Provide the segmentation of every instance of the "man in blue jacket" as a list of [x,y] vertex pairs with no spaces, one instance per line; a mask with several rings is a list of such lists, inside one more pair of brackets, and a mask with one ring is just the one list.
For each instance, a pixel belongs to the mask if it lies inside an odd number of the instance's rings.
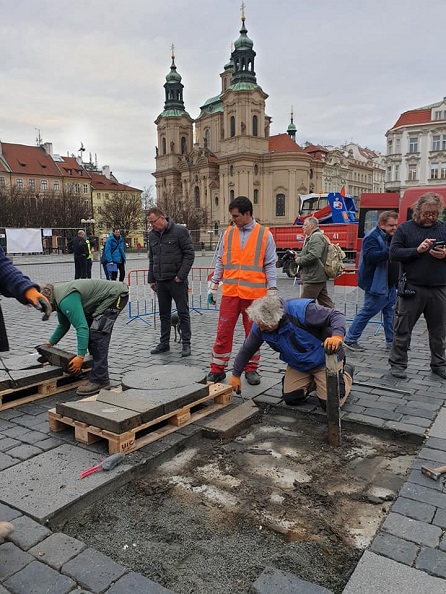
[[390,242],[398,224],[398,214],[394,211],[385,211],[380,213],[377,224],[364,238],[359,262],[358,277],[358,286],[365,291],[363,307],[357,314],[348,331],[344,341],[345,347],[352,351],[361,352],[365,350],[358,342],[368,322],[381,311],[386,344],[386,350],[390,350],[394,335],[393,320],[396,297],[396,286],[398,279],[399,265],[389,261]]
[[124,247],[124,243],[120,233],[120,228],[114,227],[107,240],[104,249],[104,259],[107,263],[107,265],[112,264],[116,264],[118,270],[110,270],[110,276],[112,281],[117,280],[118,271],[119,269],[119,282],[123,282],[125,277],[125,267],[126,257]]
[[308,398],[310,392],[315,390],[321,407],[325,410],[327,397],[325,354],[338,353],[340,404],[343,405],[350,391],[353,379],[353,366],[344,363],[344,354],[341,346],[345,332],[345,317],[337,310],[316,304],[314,299],[295,299],[287,301],[271,295],[254,301],[247,311],[249,317],[253,324],[252,329],[235,358],[232,375],[228,381],[236,393],[241,394],[241,375],[247,362],[265,341],[274,350],[280,353],[278,357],[288,365],[283,381],[283,398],[286,404],[296,406],[303,404]]

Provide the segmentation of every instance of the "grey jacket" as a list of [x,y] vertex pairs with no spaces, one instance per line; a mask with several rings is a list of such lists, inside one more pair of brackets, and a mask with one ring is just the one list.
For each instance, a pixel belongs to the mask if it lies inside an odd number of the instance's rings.
[[320,229],[316,228],[312,232],[305,240],[302,250],[296,260],[300,268],[302,275],[302,282],[305,284],[310,284],[326,282],[328,278],[323,267],[327,257],[328,243]]

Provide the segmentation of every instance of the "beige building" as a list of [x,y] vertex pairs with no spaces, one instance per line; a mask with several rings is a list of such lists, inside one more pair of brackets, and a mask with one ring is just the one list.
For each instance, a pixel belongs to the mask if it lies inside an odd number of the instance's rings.
[[198,117],[194,120],[184,108],[182,79],[177,70],[173,54],[170,72],[166,75],[164,109],[155,122],[158,134],[155,178],[158,201],[160,205],[170,197],[191,203],[194,207],[206,209],[208,229],[201,229],[201,239],[205,241],[208,231],[227,224],[229,203],[235,197],[242,195],[248,196],[254,204],[254,216],[263,223],[273,225],[290,225],[298,214],[299,196],[321,186],[323,164],[302,149],[295,141],[296,128],[292,120],[287,133],[270,136],[271,117],[266,113],[267,95],[257,82],[255,71],[255,53],[252,40],[248,37],[244,15],[239,37],[235,42],[231,57],[220,76],[220,93],[203,102]]

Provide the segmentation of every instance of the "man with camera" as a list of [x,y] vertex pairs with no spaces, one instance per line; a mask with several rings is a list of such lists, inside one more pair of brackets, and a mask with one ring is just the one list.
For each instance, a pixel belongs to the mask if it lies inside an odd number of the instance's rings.
[[382,311],[383,325],[386,343],[386,350],[390,350],[394,335],[393,324],[393,316],[396,297],[396,286],[398,278],[398,263],[389,263],[389,251],[390,243],[398,224],[398,214],[394,211],[385,211],[380,213],[377,224],[364,238],[361,251],[358,270],[358,286],[365,291],[363,306],[354,319],[345,337],[344,346],[351,351],[360,352],[365,350],[358,342],[366,326],[371,319]]
[[413,206],[413,219],[403,223],[396,230],[391,243],[390,252],[391,261],[400,263],[401,278],[398,287],[398,297],[395,310],[394,327],[394,338],[389,357],[392,376],[403,379],[407,377],[408,354],[412,331],[422,313],[427,325],[431,355],[430,360],[431,372],[446,380],[446,362],[445,351],[446,327],[446,225],[438,220],[444,208],[443,198],[438,193],[428,192],[420,197]]

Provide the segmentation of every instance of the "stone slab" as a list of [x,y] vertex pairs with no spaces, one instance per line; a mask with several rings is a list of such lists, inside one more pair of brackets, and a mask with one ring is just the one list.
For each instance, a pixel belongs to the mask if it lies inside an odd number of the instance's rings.
[[29,553],[33,555],[41,561],[59,571],[63,565],[84,550],[86,547],[85,543],[62,533],[54,533],[29,550]]
[[375,594],[379,593],[394,594],[425,592],[431,594],[445,594],[445,580],[433,577],[421,571],[370,552],[365,551],[342,594]]
[[122,463],[110,472],[100,471],[92,474],[84,479],[80,479],[80,472],[98,464],[105,456],[72,444],[65,444],[2,471],[2,486],[0,496],[2,502],[15,508],[35,519],[42,524],[48,519],[71,507],[75,503],[88,495],[114,481],[119,482],[116,478],[132,469],[132,465]]
[[124,433],[141,425],[142,423],[141,415],[135,411],[112,405],[103,402],[82,400],[76,402],[60,403],[56,405],[56,411],[57,413],[70,418],[117,434]]
[[239,431],[253,422],[257,418],[260,416],[260,410],[252,400],[248,400],[226,413],[220,415],[215,419],[206,424],[203,428],[204,435],[208,437],[217,437],[228,438],[236,435]]
[[83,587],[97,593],[105,591],[114,582],[124,575],[126,571],[124,567],[114,562],[112,559],[93,549],[89,548],[62,566],[62,572],[75,580]]
[[443,406],[437,416],[428,433],[428,436],[431,438],[435,437],[436,438],[441,438],[446,439],[446,407]]
[[164,390],[170,390],[174,388],[179,388],[197,383],[207,384],[206,373],[202,370],[195,367],[183,365],[160,365],[158,366],[152,366],[148,369],[133,371],[126,373],[122,379],[122,385],[124,390],[133,388],[152,391],[156,392]]
[[0,556],[1,560],[0,567],[0,580],[5,579],[24,568],[25,566],[34,561],[34,557],[23,551],[11,542],[7,542],[0,545]]
[[[66,351],[55,346],[40,345],[36,347],[41,361],[50,363],[51,365],[61,367],[65,372],[69,373],[68,367],[69,363],[76,355],[76,353]],[[84,358],[82,366],[83,370],[91,369],[92,363],[92,357],[88,355]]]
[[38,353],[28,353],[30,354],[14,356],[3,359],[4,364],[10,371],[15,370],[32,369],[30,368],[42,367],[41,361],[38,361],[39,355]]
[[271,594],[275,593],[286,594],[293,594],[297,593],[304,594],[330,594],[331,591],[318,585],[301,579],[291,573],[276,569],[269,568],[264,570],[251,587],[250,594]]
[[14,386],[11,385],[11,380],[7,375],[0,377],[0,390],[16,389],[25,387],[51,379],[58,378],[63,376],[63,372],[60,367],[47,366],[39,369],[35,369],[19,370],[15,371],[11,374],[14,380]]
[[60,574],[55,570],[44,564],[35,560],[20,571],[9,578],[5,583],[6,587],[16,594],[67,594],[72,591],[76,584],[71,578]]

